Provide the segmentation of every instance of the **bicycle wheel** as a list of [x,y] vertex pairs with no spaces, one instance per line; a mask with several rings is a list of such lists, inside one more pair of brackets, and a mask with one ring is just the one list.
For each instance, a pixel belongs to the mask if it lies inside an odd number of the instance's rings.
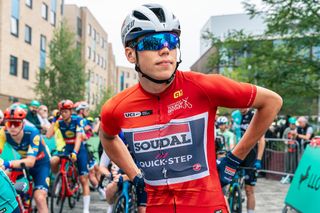
[[126,209],[126,201],[125,197],[120,195],[115,201],[114,207],[112,212],[115,213],[123,213],[127,212]]
[[52,189],[51,196],[51,213],[62,213],[64,203],[65,199],[65,191],[66,190],[62,189],[62,177],[60,173],[59,173],[56,178]]
[[70,197],[68,197],[68,202],[69,206],[71,209],[75,207],[77,201],[79,201],[80,195],[80,189],[79,189]]
[[232,190],[229,196],[229,200],[228,198],[231,213],[242,213],[242,198],[241,191],[239,187],[240,186],[234,186],[233,185]]

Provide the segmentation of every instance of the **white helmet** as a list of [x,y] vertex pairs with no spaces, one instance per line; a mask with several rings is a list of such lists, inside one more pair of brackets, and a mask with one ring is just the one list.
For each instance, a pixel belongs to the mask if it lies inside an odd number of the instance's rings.
[[219,118],[218,116],[217,123],[218,125],[225,124],[229,123],[228,122],[228,118],[224,116],[220,116]]
[[83,109],[88,109],[89,108],[89,104],[88,103],[83,101],[84,102],[80,102],[76,108],[76,110],[77,112]]
[[0,112],[0,119],[3,119],[4,117],[4,115],[1,109]]
[[180,36],[180,24],[179,20],[175,17],[173,13],[162,6],[158,4],[145,4],[133,10],[126,18],[123,23],[121,30],[121,35],[123,46],[126,47],[129,41],[135,40],[137,38],[143,35],[154,32],[174,32]]

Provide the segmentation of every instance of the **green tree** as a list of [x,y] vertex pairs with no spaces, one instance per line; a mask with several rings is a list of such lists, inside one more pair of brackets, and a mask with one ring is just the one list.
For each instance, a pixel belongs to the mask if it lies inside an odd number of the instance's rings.
[[302,0],[262,0],[262,7],[258,8],[256,5],[249,3],[244,3],[247,13],[253,17],[257,15],[263,16],[267,25],[267,29],[265,33],[259,37],[250,35],[246,35],[242,32],[233,32],[223,41],[212,37],[212,35],[204,35],[207,37],[211,37],[212,41],[219,46],[217,55],[211,57],[209,61],[208,66],[220,68],[222,73],[238,80],[246,81],[260,85],[271,89],[279,93],[284,98],[284,105],[281,112],[288,114],[316,114],[317,99],[320,92],[320,24],[319,20],[320,12],[320,5],[318,1]]
[[108,100],[114,95],[114,91],[110,88],[108,88],[107,91],[104,91],[103,94],[102,98],[98,104],[97,105],[94,111],[90,111],[92,112],[90,113],[92,117],[98,117],[100,115],[101,111],[101,109],[104,103]]
[[81,45],[78,44],[75,39],[75,35],[69,30],[65,22],[54,32],[54,36],[49,45],[49,54],[50,64],[38,74],[38,80],[35,89],[36,93],[39,95],[41,102],[47,105],[51,109],[57,108],[58,102],[64,99],[69,99],[75,102],[84,99],[86,75],[84,69],[84,65],[81,59]]

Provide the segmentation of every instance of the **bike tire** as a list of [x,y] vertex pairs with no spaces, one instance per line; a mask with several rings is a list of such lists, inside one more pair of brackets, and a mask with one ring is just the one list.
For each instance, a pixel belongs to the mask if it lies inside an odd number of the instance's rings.
[[230,208],[230,212],[233,213],[242,213],[242,196],[241,191],[239,187],[240,186],[233,186],[230,194],[228,199]]
[[54,184],[51,193],[51,213],[62,213],[64,203],[65,199],[65,190],[62,189],[62,175],[59,173],[56,178],[54,182]]
[[125,213],[129,211],[127,210],[126,212],[126,201],[125,197],[120,195],[120,196],[117,197],[115,201],[114,208],[113,206],[113,211],[111,212],[116,213]]

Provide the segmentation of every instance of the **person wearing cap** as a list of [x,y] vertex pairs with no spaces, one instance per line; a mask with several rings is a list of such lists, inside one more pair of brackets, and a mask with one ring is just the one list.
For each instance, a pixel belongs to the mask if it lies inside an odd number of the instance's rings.
[[289,127],[286,128],[283,133],[283,138],[286,139],[294,139],[294,135],[298,134],[297,133],[297,127],[296,122],[297,124],[297,119],[295,117],[291,117],[288,119]]
[[32,123],[40,132],[42,128],[41,125],[38,115],[38,109],[40,106],[41,105],[39,101],[35,100],[32,100],[29,105],[29,109],[27,113],[26,119],[31,123]]
[[[127,60],[134,65],[139,77],[139,83],[119,93],[104,104],[101,111],[100,139],[106,153],[128,176],[136,188],[138,199],[146,189],[147,195],[147,212],[200,212],[205,213],[219,212],[224,213],[228,211],[221,187],[230,183],[239,165],[268,127],[280,109],[283,101],[279,95],[267,89],[250,84],[236,82],[221,75],[207,75],[197,72],[184,72],[177,69],[181,61],[180,42],[181,29],[179,19],[167,8],[158,4],[145,4],[134,9],[128,14],[122,25],[121,36]],[[233,108],[241,108],[250,107],[257,108],[257,112],[245,135],[232,151],[227,153],[226,157],[216,161],[214,134],[214,123],[218,106]],[[140,169],[136,165],[125,145],[121,141],[118,134],[122,131],[130,149]]]

